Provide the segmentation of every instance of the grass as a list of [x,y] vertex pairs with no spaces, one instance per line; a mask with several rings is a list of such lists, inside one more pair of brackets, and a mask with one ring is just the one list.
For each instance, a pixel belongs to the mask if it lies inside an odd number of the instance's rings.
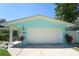
[[73,49],[79,52],[79,48],[75,48]]
[[11,56],[9,52],[5,49],[0,49],[0,56]]

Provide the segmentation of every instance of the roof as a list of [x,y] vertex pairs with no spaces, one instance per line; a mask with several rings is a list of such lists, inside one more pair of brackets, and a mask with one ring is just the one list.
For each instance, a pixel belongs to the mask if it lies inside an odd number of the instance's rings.
[[3,24],[11,24],[17,22],[19,22],[27,20],[31,20],[37,18],[43,18],[46,19],[44,18],[49,19],[56,22],[65,24],[70,26],[71,24],[71,26],[75,24],[73,24],[68,22],[63,21],[53,18],[47,17],[49,16],[40,15],[36,15],[34,16],[26,17],[22,18],[9,21]]
[[18,21],[25,19],[26,19],[37,17],[45,17],[50,18],[50,17],[42,15],[35,15],[33,16],[25,17],[13,20],[9,21],[6,22],[6,23]]
[[79,27],[68,27],[64,30],[69,31],[79,31]]

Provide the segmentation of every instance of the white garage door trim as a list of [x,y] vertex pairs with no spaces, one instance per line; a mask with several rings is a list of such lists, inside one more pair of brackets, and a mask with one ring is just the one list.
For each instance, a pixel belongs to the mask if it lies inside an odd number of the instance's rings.
[[29,45],[30,44],[49,44],[58,43],[62,43],[63,39],[62,41],[62,30],[58,29],[54,29],[53,27],[53,29],[45,28],[29,28],[27,32],[27,37]]

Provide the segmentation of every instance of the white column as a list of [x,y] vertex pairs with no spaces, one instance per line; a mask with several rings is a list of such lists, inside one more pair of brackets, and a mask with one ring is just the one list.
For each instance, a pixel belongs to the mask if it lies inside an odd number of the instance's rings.
[[11,27],[10,30],[9,40],[10,46],[12,44],[13,38],[13,29]]

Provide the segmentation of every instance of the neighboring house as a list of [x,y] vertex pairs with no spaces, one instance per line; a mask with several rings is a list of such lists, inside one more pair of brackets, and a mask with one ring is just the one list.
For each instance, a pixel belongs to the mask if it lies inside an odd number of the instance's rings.
[[76,20],[74,26],[67,27],[66,30],[69,35],[73,37],[74,40],[72,41],[75,43],[79,43],[79,20]]
[[39,15],[35,15],[37,16],[27,17],[23,18],[11,21],[9,21],[5,23],[4,24],[10,27],[11,31],[10,29],[10,42],[12,42],[13,36],[12,37],[13,31],[13,30],[17,30],[18,32],[19,37],[22,33],[23,34],[25,38],[23,42],[25,44],[65,44],[66,43],[65,38],[65,34],[68,32],[64,29],[67,27],[73,26],[75,24],[73,24],[59,20],[52,18],[50,18],[45,16]]

